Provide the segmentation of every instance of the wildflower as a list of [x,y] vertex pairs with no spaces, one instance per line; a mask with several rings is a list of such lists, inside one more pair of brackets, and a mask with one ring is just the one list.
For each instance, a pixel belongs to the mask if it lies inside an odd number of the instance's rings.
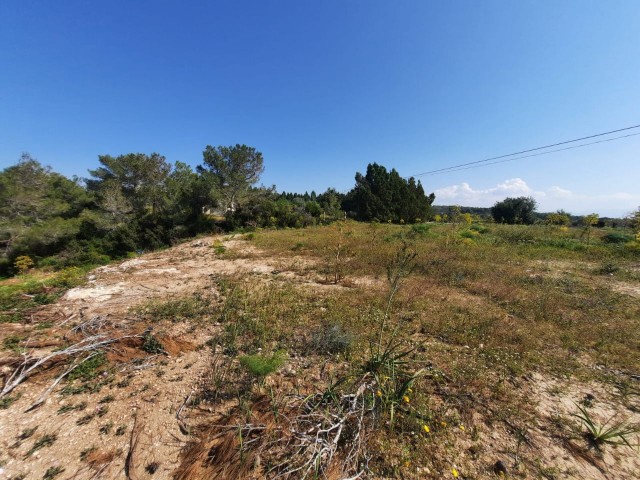
[[465,428],[463,424],[460,424],[459,426],[460,430],[465,431]]
[[443,428],[446,428],[447,426],[447,422],[443,421],[440,422],[442,423],[440,423]]
[[406,403],[410,403],[410,398],[406,395],[405,394],[402,398],[403,402]]
[[430,429],[428,425],[424,424],[426,425],[423,425],[423,431],[426,433],[430,433]]
[[381,390],[377,390],[376,395],[378,397],[382,397],[382,393]]
[[409,393],[413,393],[413,392],[412,388],[408,388],[407,391]]
[[459,473],[456,468],[452,468],[451,471],[452,474],[454,478],[458,478],[459,477]]

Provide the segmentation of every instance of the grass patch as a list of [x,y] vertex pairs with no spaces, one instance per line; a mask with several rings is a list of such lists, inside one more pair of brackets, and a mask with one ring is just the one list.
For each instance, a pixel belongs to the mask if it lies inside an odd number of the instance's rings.
[[252,375],[259,378],[263,378],[277,371],[284,363],[286,359],[286,352],[278,351],[270,355],[258,354],[242,356],[240,358],[241,365]]

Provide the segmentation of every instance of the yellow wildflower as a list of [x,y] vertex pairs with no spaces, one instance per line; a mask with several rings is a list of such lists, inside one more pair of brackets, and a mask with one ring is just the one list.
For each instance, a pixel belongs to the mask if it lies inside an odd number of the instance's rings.
[[458,478],[459,477],[459,473],[456,468],[452,468],[451,472],[454,478]]
[[410,398],[406,395],[402,397],[403,402],[406,403],[410,403]]
[[413,392],[412,388],[409,388],[407,389],[408,393],[413,393]]
[[430,429],[428,425],[423,425],[423,429],[425,433],[430,433]]
[[441,425],[444,429],[445,428],[447,427],[447,422],[443,421],[442,420]]
[[460,427],[459,425],[460,430],[465,431],[465,429],[464,425],[460,424]]
[[381,390],[377,390],[376,395],[378,397],[382,397],[382,393]]

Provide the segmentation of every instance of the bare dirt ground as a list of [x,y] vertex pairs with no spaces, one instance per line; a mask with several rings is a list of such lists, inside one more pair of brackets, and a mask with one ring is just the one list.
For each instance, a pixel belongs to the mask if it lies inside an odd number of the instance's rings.
[[[6,326],[5,332],[30,335],[31,353],[38,354],[49,352],[64,341],[73,325],[95,322],[109,326],[111,332],[140,335],[144,331],[152,331],[161,339],[166,355],[132,354],[126,345],[109,352],[118,361],[116,371],[106,370],[99,373],[109,380],[98,392],[61,395],[62,382],[38,408],[29,409],[55,378],[45,372],[27,379],[11,393],[18,397],[9,408],[0,410],[0,479],[41,479],[58,466],[59,479],[113,478],[148,479],[172,478],[180,464],[180,454],[188,443],[190,430],[207,418],[206,410],[192,416],[185,407],[196,394],[212,362],[212,350],[200,347],[222,327],[214,322],[195,327],[184,322],[155,325],[140,324],[131,309],[153,299],[164,299],[204,292],[214,300],[218,293],[213,278],[226,275],[255,275],[257,281],[269,281],[277,277],[307,288],[319,289],[330,295],[334,289],[348,287],[323,284],[311,261],[298,258],[278,258],[257,250],[245,241],[209,236],[114,265],[98,268],[91,273],[86,284],[68,291],[59,301],[36,312],[30,324]],[[560,418],[569,418],[576,402],[593,397],[594,405],[591,411],[602,420],[621,413],[632,421],[639,421],[640,404],[625,401],[601,385],[572,383],[536,375],[517,387],[521,394],[529,398],[537,414],[525,442],[518,440],[502,426],[489,427],[480,416],[474,420],[484,445],[483,457],[490,459],[500,458],[510,465],[518,465],[518,456],[536,457],[548,472],[548,478],[617,479],[640,478],[640,455],[625,447],[610,448],[597,456],[577,444],[567,444],[557,433]],[[490,462],[477,462],[467,450],[472,441],[461,438],[458,444],[460,457],[455,461],[465,478],[491,478]],[[285,376],[313,379],[318,366],[293,362]],[[17,355],[5,351],[0,354],[3,375],[7,376]],[[351,279],[353,288],[370,288],[384,285],[379,280]],[[416,472],[407,478],[445,478],[435,472]],[[211,246],[221,241],[229,255],[219,256]],[[52,322],[52,327],[41,333],[33,327],[39,322]],[[543,478],[538,476],[512,470],[520,478]]]

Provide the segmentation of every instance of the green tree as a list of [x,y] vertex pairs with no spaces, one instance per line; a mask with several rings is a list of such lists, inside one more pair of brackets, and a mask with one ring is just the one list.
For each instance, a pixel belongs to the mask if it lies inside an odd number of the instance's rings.
[[3,170],[0,174],[0,244],[3,248],[0,254],[0,263],[3,270],[12,267],[12,260],[21,255],[28,255],[34,258],[52,254],[64,248],[65,244],[79,232],[81,221],[78,216],[92,205],[92,198],[80,184],[61,175],[42,165],[28,154],[24,154],[18,163]]
[[198,170],[211,186],[211,197],[227,211],[234,212],[249,192],[251,187],[259,181],[261,175],[264,170],[262,153],[249,146],[237,144],[229,147],[221,146],[215,147],[207,146],[203,152],[203,165],[198,166]]
[[557,226],[568,226],[571,220],[570,215],[562,210],[559,210],[555,212],[548,214],[545,219],[545,223],[548,225]]
[[581,222],[584,228],[582,233],[583,237],[586,237],[586,242],[589,246],[593,227],[598,224],[599,218],[599,214],[593,213],[582,217]]
[[100,167],[89,171],[92,178],[87,180],[87,188],[97,194],[100,206],[107,212],[120,218],[132,213],[139,217],[149,214],[159,214],[165,205],[166,197],[166,182],[171,171],[171,166],[166,161],[165,157],[157,153],[149,155],[141,153],[132,153],[115,157],[108,155],[99,156]]
[[394,168],[389,173],[384,166],[374,163],[367,166],[366,176],[356,172],[355,180],[357,185],[346,195],[342,207],[358,220],[371,221],[371,220],[414,223],[417,219],[425,219],[430,217],[430,208],[435,198],[434,194],[426,195],[420,181],[416,182],[413,178],[404,180]]
[[537,205],[536,201],[531,197],[518,197],[516,198],[508,197],[504,200],[496,203],[491,209],[491,213],[494,220],[499,223],[516,224],[531,224],[535,222],[535,212]]
[[630,214],[628,218],[629,224],[636,236],[636,240],[640,242],[640,206],[638,209]]

